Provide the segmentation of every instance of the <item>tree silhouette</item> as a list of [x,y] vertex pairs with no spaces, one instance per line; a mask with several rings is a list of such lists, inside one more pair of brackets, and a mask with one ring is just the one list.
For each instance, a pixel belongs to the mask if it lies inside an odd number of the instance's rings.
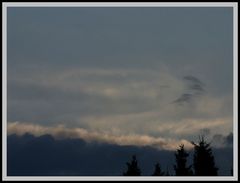
[[191,169],[191,166],[188,166],[187,168],[187,157],[190,155],[185,151],[184,146],[182,143],[177,150],[177,152],[175,154],[176,161],[176,165],[174,165],[174,169],[176,174],[176,176],[188,176],[193,175],[193,173]]
[[133,154],[131,163],[128,162],[126,163],[128,168],[127,171],[122,174],[125,176],[139,176],[141,175],[141,171],[139,167],[138,168],[138,164],[135,154],[134,156]]
[[155,165],[155,169],[153,175],[154,176],[164,176],[165,173],[162,171],[159,163],[156,163]]
[[205,141],[203,135],[200,139],[199,137],[199,143],[197,144],[196,145],[193,141],[192,143],[194,146],[194,153],[193,162],[193,166],[195,173],[196,176],[216,176],[218,175],[217,170],[218,172],[218,168],[215,166],[215,162],[211,147],[210,148],[210,143],[208,143]]

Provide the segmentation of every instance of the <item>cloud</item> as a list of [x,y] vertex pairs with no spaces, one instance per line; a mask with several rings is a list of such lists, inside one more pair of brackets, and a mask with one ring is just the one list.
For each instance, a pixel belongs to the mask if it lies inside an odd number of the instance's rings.
[[184,144],[188,150],[192,147],[191,143],[184,139],[179,140],[171,139],[167,139],[159,137],[157,138],[146,135],[133,134],[127,135],[121,135],[117,136],[112,134],[102,133],[91,131],[81,128],[67,128],[63,125],[59,125],[55,127],[48,127],[37,125],[25,123],[14,122],[8,124],[8,135],[14,134],[21,135],[28,133],[35,134],[33,135],[40,136],[45,134],[49,134],[56,138],[60,139],[65,138],[80,138],[88,142],[92,142],[93,141],[112,144],[123,145],[147,146],[149,146],[160,149],[171,150],[175,150],[180,144]]
[[220,148],[225,147],[232,147],[233,145],[233,134],[231,131],[228,135],[216,134],[212,137],[212,141],[211,144],[216,147]]
[[[173,138],[177,138],[181,136],[188,136],[188,138],[193,138],[198,135],[200,130],[204,128],[209,128],[214,134],[217,130],[222,133],[228,132],[231,128],[231,119],[227,118],[206,118],[194,117],[198,114],[194,114],[195,111],[189,114],[184,109],[181,111],[176,108],[167,107],[164,109],[159,111],[155,111],[140,113],[121,114],[117,115],[101,116],[95,115],[84,118],[81,118],[82,123],[85,124],[86,128],[95,130],[103,132],[112,133],[121,135],[122,134],[129,134],[133,132],[135,133],[146,134],[150,135],[159,136],[159,135]],[[177,110],[176,116],[172,116],[173,112]]]
[[201,132],[198,134],[205,136],[209,136],[211,134],[211,130],[208,128],[202,128],[202,130],[201,128],[199,132]]
[[183,79],[189,81],[193,83],[202,85],[203,83],[197,78],[193,76],[189,75],[188,76],[184,76]]
[[226,136],[226,141],[225,139],[226,143],[226,144],[233,145],[233,133],[231,132],[232,133],[228,133],[230,134]]
[[188,81],[188,84],[187,82],[189,89],[191,89],[194,94],[203,94],[205,91],[204,86],[205,86],[203,82],[198,79],[197,77],[191,76],[185,76],[182,78],[186,81]]
[[178,103],[181,104],[186,103],[190,103],[192,100],[193,94],[185,93],[183,94],[179,97],[179,98],[174,101],[174,103]]
[[[216,119],[215,121],[197,120],[192,119],[175,122],[170,122],[161,124],[156,126],[151,123],[138,123],[139,129],[131,125],[126,126],[129,120],[122,119],[122,121],[118,121],[118,119],[115,119],[118,123],[111,124],[110,121],[112,120],[114,123],[114,119],[108,119],[102,118],[96,119],[92,118],[90,125],[85,128],[74,127],[70,128],[65,126],[63,122],[62,125],[52,126],[53,127],[27,123],[19,122],[14,122],[8,123],[8,134],[13,134],[15,133],[21,135],[28,132],[33,134],[37,136],[46,134],[50,134],[57,138],[81,138],[87,141],[93,141],[117,144],[122,145],[150,146],[161,149],[173,150],[177,148],[179,144],[183,143],[186,144],[187,148],[191,148],[191,144],[189,144],[189,141],[196,140],[198,136],[203,129],[208,129],[208,136],[210,132],[210,128],[212,134],[217,133],[225,134],[225,131],[230,131],[227,126],[226,120]],[[187,138],[178,138],[182,136]],[[102,128],[102,126],[106,126],[106,128]],[[219,147],[217,143],[215,147]],[[137,120],[134,117],[133,121]],[[90,121],[85,121],[88,123]],[[120,115],[119,119],[121,119]]]
[[183,77],[183,81],[184,81],[186,85],[185,92],[189,92],[187,93],[183,93],[180,97],[173,101],[173,103],[181,105],[188,103],[187,104],[193,103],[192,102],[201,95],[203,95],[205,91],[203,82],[201,81],[196,77],[188,75]]
[[[166,103],[168,103],[178,90],[181,90],[181,82],[176,78],[163,70],[156,71],[137,69],[114,69],[74,68],[69,69],[45,71],[44,73],[36,71],[35,73],[21,74],[16,77],[8,77],[8,99],[9,115],[10,121],[20,120],[27,121],[36,121],[33,116],[37,116],[34,111],[37,110],[43,120],[41,121],[54,121],[58,117],[68,114],[72,114],[71,120],[76,117],[90,115],[102,114],[108,115],[123,114],[148,111],[158,108]],[[22,120],[21,116],[25,117]],[[64,120],[65,118],[60,119]]]
[[[24,121],[45,126],[57,126],[60,122],[69,128],[83,128],[109,134],[121,135],[138,134],[157,137],[162,136],[177,139],[183,137],[191,140],[206,124],[214,134],[218,128],[219,133],[228,133],[232,126],[232,97],[218,97],[210,94],[210,92],[200,96],[195,94],[188,86],[189,79],[180,79],[176,76],[170,73],[166,68],[156,71],[145,69],[112,69],[90,68],[65,68],[63,69],[47,70],[43,73],[39,71],[28,71],[31,73],[23,73],[15,77],[10,76],[8,79],[8,119],[10,124],[13,121]],[[184,105],[172,105],[171,101],[182,93],[178,103]]]

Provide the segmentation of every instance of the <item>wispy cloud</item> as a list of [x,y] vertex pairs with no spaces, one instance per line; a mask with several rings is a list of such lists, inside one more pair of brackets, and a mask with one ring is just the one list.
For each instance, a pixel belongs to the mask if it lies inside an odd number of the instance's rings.
[[174,103],[182,104],[185,103],[190,103],[193,97],[194,97],[193,94],[185,93],[183,94],[179,97],[179,98],[174,101]]
[[188,81],[188,84],[187,82],[189,89],[190,89],[196,93],[196,92],[199,93],[203,93],[205,91],[204,88],[205,84],[196,77],[192,76],[185,76],[182,78],[186,81]]
[[[232,127],[231,104],[232,98],[223,97],[219,98],[208,93],[204,92],[204,95],[198,95],[195,90],[190,87],[194,83],[202,83],[200,80],[189,76],[185,79],[181,79],[163,69],[158,71],[143,69],[113,69],[87,68],[69,68],[64,70],[59,69],[48,71],[44,73],[36,71],[29,78],[29,73],[22,74],[17,77],[10,77],[8,83],[8,124],[12,121],[25,121],[36,124],[47,126],[53,126],[61,123],[68,127],[80,128],[101,133],[112,134],[119,136],[133,134],[137,134],[157,137],[161,136],[175,139],[180,136],[185,138],[186,135],[191,138],[197,135],[202,128],[209,127],[212,133],[228,133]],[[187,105],[172,105],[171,101],[177,97],[177,104],[183,104],[187,103]],[[178,97],[179,93],[183,95]],[[202,87],[206,86],[201,84]]]
[[204,94],[205,91],[204,86],[205,86],[203,82],[198,79],[197,77],[192,76],[188,75],[190,76],[185,76],[183,77],[183,81],[184,81],[186,85],[185,92],[187,92],[188,93],[183,93],[180,97],[173,101],[173,103],[179,104],[181,105],[186,103],[190,103],[196,98],[200,95]]
[[46,134],[49,134],[56,138],[80,138],[88,142],[93,142],[91,141],[106,143],[122,145],[146,146],[150,146],[158,149],[173,150],[177,148],[179,144],[185,144],[187,149],[192,148],[192,146],[190,142],[184,139],[179,140],[167,138],[158,137],[158,138],[145,135],[134,134],[128,135],[121,135],[117,136],[112,134],[102,133],[91,131],[81,128],[67,128],[63,125],[59,125],[55,127],[49,127],[32,124],[15,122],[8,124],[8,135],[13,134],[22,135],[26,133],[31,133],[34,135],[38,136]]

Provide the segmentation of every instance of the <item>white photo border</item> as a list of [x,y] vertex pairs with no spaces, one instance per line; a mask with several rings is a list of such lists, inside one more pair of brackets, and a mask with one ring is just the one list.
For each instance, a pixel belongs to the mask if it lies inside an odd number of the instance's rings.
[[[168,2],[170,3],[164,2],[163,3],[159,2],[150,3],[144,2],[138,3],[128,2],[124,3],[108,2],[93,2],[85,3],[76,2],[78,3],[56,2],[57,3],[49,2],[23,2],[19,3],[15,2],[6,2],[2,4],[2,65],[2,180],[7,181],[32,181],[36,180],[41,181],[80,181],[78,180],[84,181],[88,180],[97,181],[123,181],[127,180],[132,181],[157,181],[161,180],[174,181],[191,181],[195,180],[200,181],[224,181],[228,180],[233,181],[238,181],[238,3],[236,2]],[[132,177],[120,176],[7,176],[7,8],[10,7],[233,7],[233,60],[234,64],[233,73],[233,137],[233,146],[234,151],[233,155],[233,176],[215,176],[211,177],[199,176],[180,176],[182,177],[174,176],[163,176],[159,177],[149,176]]]

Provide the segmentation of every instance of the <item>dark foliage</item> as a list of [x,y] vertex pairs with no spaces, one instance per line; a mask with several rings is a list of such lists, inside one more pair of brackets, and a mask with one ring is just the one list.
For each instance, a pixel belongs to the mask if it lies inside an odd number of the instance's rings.
[[193,173],[191,169],[191,166],[187,166],[187,157],[190,155],[185,151],[184,146],[183,144],[179,146],[179,148],[175,154],[176,161],[176,165],[174,165],[174,168],[176,176],[188,176],[193,175]]
[[204,137],[201,137],[198,144],[192,143],[194,146],[194,151],[193,164],[194,172],[196,176],[217,176],[218,174],[218,169],[215,165],[215,162],[211,147],[210,148],[210,143],[207,143],[204,139]]
[[125,176],[139,176],[141,175],[141,171],[139,167],[138,168],[138,164],[135,154],[134,156],[133,154],[131,163],[128,162],[126,163],[128,168],[127,171],[122,174]]
[[155,168],[153,175],[154,176],[164,176],[165,174],[161,169],[160,164],[158,163],[156,163]]

